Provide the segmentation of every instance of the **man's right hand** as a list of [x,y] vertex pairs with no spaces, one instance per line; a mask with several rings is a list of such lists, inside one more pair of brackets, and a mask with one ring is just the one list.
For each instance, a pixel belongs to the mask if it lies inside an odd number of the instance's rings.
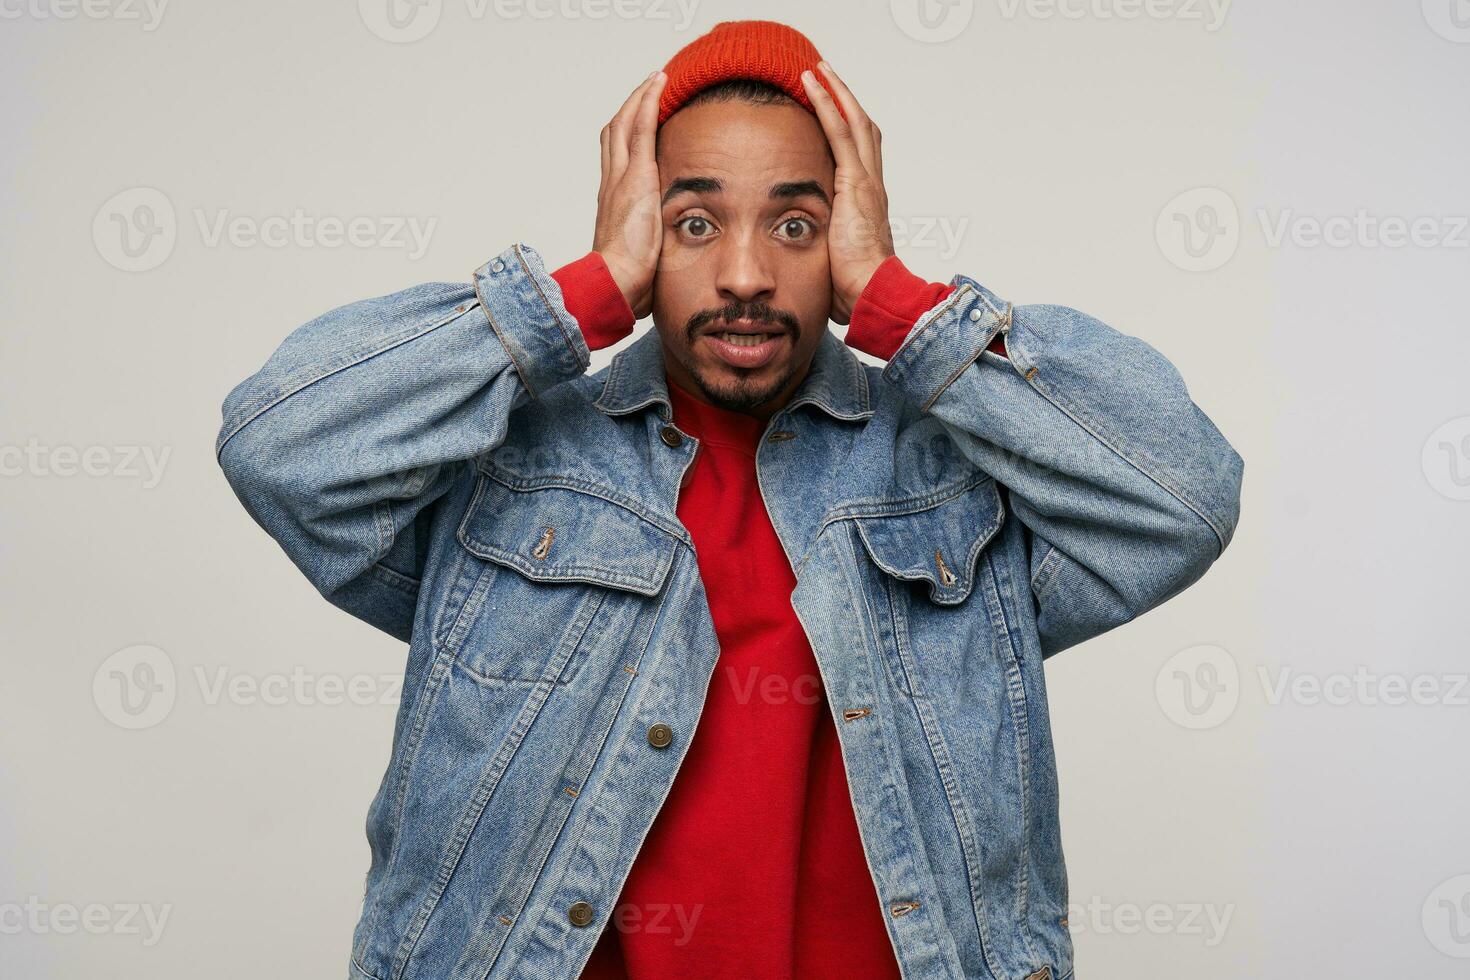
[[667,75],[658,70],[634,90],[610,122],[601,131],[601,177],[593,250],[599,253],[636,317],[641,318],[651,312],[653,279],[657,269],[662,237],[662,223],[658,172],[654,151],[659,100]]

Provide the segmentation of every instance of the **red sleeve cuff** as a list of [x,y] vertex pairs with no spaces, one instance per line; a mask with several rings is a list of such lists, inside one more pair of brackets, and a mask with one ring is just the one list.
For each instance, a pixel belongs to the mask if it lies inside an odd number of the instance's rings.
[[565,306],[580,326],[589,351],[611,346],[631,334],[637,319],[601,256],[594,250],[550,273],[561,287]]
[[[902,344],[919,317],[954,292],[956,287],[940,283],[930,283],[910,272],[896,254],[880,264],[854,306],[845,340],[849,346],[888,361]],[[1003,335],[997,335],[988,348],[1005,357]]]

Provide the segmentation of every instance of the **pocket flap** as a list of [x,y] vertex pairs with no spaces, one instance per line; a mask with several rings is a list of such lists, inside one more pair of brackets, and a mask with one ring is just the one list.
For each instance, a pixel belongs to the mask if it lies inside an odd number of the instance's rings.
[[583,581],[651,596],[658,593],[671,567],[678,539],[621,505],[591,493],[559,486],[517,490],[481,473],[473,499],[457,531],[461,544],[474,555],[512,568],[535,581]]
[[924,580],[930,582],[930,599],[939,604],[956,604],[966,599],[972,590],[977,556],[999,528],[1003,518],[1003,507],[996,482],[987,476],[950,497],[915,510],[860,517],[855,519],[862,542],[875,564],[890,575],[903,580]]

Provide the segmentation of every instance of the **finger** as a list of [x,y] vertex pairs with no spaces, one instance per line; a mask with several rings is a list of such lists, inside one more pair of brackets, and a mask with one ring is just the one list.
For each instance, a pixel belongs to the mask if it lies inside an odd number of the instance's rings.
[[823,72],[853,132],[855,142],[868,171],[876,174],[879,169],[874,132],[876,128],[850,89],[827,61],[821,61],[818,66]]
[[630,128],[629,137],[629,152],[630,160],[648,168],[655,167],[654,148],[660,97],[667,76],[660,70],[646,89]]
[[832,149],[835,162],[839,168],[863,170],[864,166],[853,137],[850,125],[842,116],[836,104],[810,70],[804,70],[801,76],[803,83]]
[[610,135],[611,127],[610,123],[603,127],[599,134],[600,150],[601,180],[599,192],[600,197],[603,188],[607,186],[609,182],[610,148]]
[[611,145],[610,164],[610,176],[616,179],[627,165],[627,134],[628,122],[640,103],[643,95],[658,74],[655,70],[630,94],[611,121],[610,141]]

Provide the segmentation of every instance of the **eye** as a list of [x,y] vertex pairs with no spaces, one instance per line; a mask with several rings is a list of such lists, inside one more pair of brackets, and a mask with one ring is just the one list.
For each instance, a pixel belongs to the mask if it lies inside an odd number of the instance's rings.
[[782,220],[779,226],[784,236],[792,240],[800,241],[811,237],[815,234],[817,229],[815,223],[804,217],[792,216]]
[[674,223],[674,227],[683,230],[689,237],[697,239],[709,237],[714,227],[708,219],[701,215],[695,215],[685,216]]

